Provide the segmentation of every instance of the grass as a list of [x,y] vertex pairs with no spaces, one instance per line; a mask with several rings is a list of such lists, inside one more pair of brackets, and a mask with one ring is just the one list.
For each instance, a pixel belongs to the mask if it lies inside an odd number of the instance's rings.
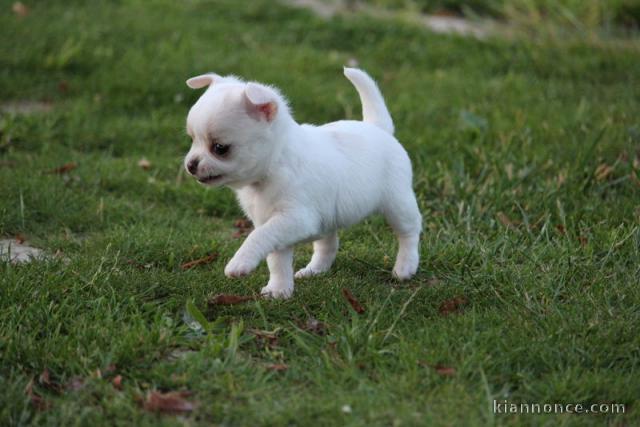
[[[33,100],[51,103],[51,111],[29,115],[5,113],[0,117],[0,237],[23,236],[52,255],[48,259],[23,265],[0,263],[0,424],[5,425],[342,425],[633,425],[640,422],[640,338],[636,330],[640,320],[640,158],[640,55],[638,50],[583,44],[575,40],[547,44],[522,40],[478,40],[435,35],[402,23],[354,16],[326,21],[267,1],[130,2],[38,2],[24,18],[16,16],[5,2],[0,10],[0,97],[2,101]],[[206,306],[211,294],[254,294],[267,282],[266,266],[245,280],[225,279],[222,269],[242,241],[233,237],[235,219],[242,216],[229,189],[205,190],[184,175],[180,161],[190,145],[183,128],[187,110],[200,94],[185,87],[184,79],[209,69],[276,84],[288,95],[298,120],[318,123],[360,115],[356,92],[341,74],[341,66],[353,58],[378,79],[396,122],[397,135],[413,158],[416,189],[424,218],[421,270],[414,280],[400,285],[389,277],[396,244],[384,221],[376,217],[341,233],[342,245],[334,270],[324,276],[298,282],[293,300],[257,301],[231,306]],[[625,403],[625,414],[500,415],[492,412],[493,399],[512,402]],[[194,411],[179,417],[144,412],[139,402],[152,390],[193,392]],[[183,271],[180,264],[217,251],[215,262]],[[340,292],[348,287],[367,311],[356,315]],[[311,253],[307,246],[297,249],[296,266],[304,265]],[[327,328],[323,336],[305,324],[315,318]],[[78,167],[62,175],[49,172],[71,161]],[[465,303],[448,315],[444,307],[453,300]],[[24,392],[30,381],[42,404]],[[152,163],[148,171],[137,166],[143,156]],[[120,374],[121,390],[111,383]],[[201,312],[208,320],[193,323]],[[61,390],[61,384],[83,384]]]

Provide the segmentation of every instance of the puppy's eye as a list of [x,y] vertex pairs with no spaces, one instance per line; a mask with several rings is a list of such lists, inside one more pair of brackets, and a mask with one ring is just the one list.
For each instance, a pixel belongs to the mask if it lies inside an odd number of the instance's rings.
[[221,157],[228,155],[230,149],[229,145],[222,144],[215,142],[212,145],[211,149],[214,154]]

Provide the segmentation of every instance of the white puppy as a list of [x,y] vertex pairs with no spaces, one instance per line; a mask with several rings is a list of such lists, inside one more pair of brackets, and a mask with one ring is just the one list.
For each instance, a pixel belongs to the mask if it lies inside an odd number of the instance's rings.
[[372,213],[383,213],[399,240],[399,250],[393,272],[398,279],[408,279],[416,273],[419,262],[419,238],[421,230],[421,217],[412,187],[412,172],[410,160],[405,150],[393,136],[394,127],[382,96],[375,83],[364,71],[345,67],[344,74],[357,88],[363,107],[363,121],[339,121],[320,126],[297,123],[292,117],[285,98],[275,88],[252,82],[245,82],[235,77],[206,74],[189,79],[186,84],[193,89],[209,87],[192,107],[187,118],[187,131],[194,142],[185,159],[185,168],[202,184],[213,186],[226,185],[234,190],[244,211],[256,226],[226,266],[225,273],[229,278],[250,274],[266,256],[271,278],[262,294],[283,298],[291,296],[294,288],[293,247],[296,243],[313,241],[314,252],[309,264],[294,275],[298,279],[327,271],[334,261],[338,247],[338,229],[357,223]]

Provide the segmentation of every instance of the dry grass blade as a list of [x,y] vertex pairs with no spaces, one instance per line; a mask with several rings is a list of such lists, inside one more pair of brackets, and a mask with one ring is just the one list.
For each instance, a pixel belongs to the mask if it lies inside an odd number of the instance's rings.
[[200,265],[208,264],[214,261],[218,258],[218,253],[213,253],[205,257],[184,263],[180,266],[182,270],[187,270]]
[[266,366],[266,369],[278,372],[286,371],[288,369],[288,365],[281,363],[277,364],[271,364]]
[[468,299],[463,296],[459,296],[442,302],[439,308],[440,315],[447,315],[461,312],[463,307],[469,303]]

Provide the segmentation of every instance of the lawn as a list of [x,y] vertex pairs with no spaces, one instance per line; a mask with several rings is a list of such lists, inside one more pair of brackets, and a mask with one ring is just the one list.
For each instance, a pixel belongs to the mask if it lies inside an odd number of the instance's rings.
[[[433,34],[412,24],[353,15],[324,19],[268,1],[129,1],[107,2],[53,1],[30,3],[27,15],[13,12],[10,1],[0,5],[0,239],[19,239],[46,251],[47,258],[24,264],[0,263],[0,425],[506,425],[635,425],[640,423],[640,51],[637,43],[596,43],[579,39],[473,38]],[[413,280],[398,284],[390,273],[396,249],[392,232],[377,216],[341,233],[341,249],[331,273],[297,282],[294,297],[287,301],[255,300],[235,305],[214,304],[212,295],[255,295],[269,278],[265,263],[249,278],[228,280],[222,270],[241,242],[244,229],[233,226],[242,215],[230,189],[204,189],[185,174],[181,162],[191,143],[183,130],[187,111],[200,94],[183,84],[188,77],[211,70],[277,85],[288,97],[298,121],[317,123],[361,116],[358,95],[342,74],[342,65],[356,62],[378,79],[402,141],[414,163],[415,187],[424,219],[421,269]],[[516,403],[623,403],[625,414],[514,415],[493,413],[493,401]],[[305,266],[312,251],[309,244],[296,249],[296,267]],[[347,288],[365,311],[357,314],[342,293]],[[183,269],[184,264],[213,254],[209,262]],[[157,403],[160,393],[177,393],[172,401]],[[15,112],[16,102],[38,111]],[[178,415],[154,411],[172,405]]]

